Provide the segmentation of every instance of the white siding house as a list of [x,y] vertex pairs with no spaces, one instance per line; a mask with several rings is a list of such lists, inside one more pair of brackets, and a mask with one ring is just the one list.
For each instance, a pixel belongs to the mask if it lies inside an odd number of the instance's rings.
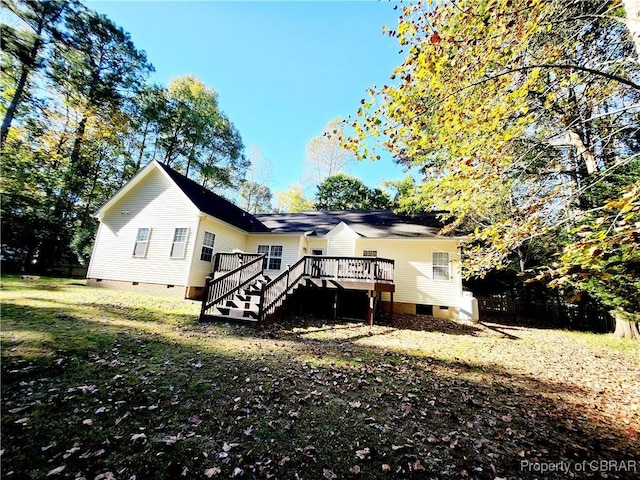
[[207,275],[212,273],[214,253],[246,249],[248,230],[268,230],[252,216],[167,167],[156,162],[151,162],[94,214],[100,222],[87,275],[88,285],[123,288],[151,293],[191,298],[200,296]]
[[[88,277],[101,282],[112,281],[131,282],[131,284],[163,284],[165,290],[187,285],[194,248],[197,238],[200,217],[200,213],[177,186],[162,174],[159,169],[154,169],[138,181],[128,194],[116,198],[109,207],[101,209],[97,215],[100,223],[88,271]],[[173,240],[177,229],[186,229],[186,244],[184,250],[172,252]],[[175,295],[185,295],[184,289]]]
[[383,307],[393,303],[395,312],[426,313],[442,317],[457,317],[462,295],[462,281],[460,271],[460,238],[440,235],[435,215],[428,215],[421,219],[410,219],[385,211],[307,212],[292,214],[252,215],[202,187],[166,166],[152,161],[94,214],[100,223],[87,276],[90,285],[131,289],[164,295],[195,298],[201,295],[207,276],[212,275],[214,254],[229,252],[261,253],[266,256],[266,275],[273,277],[306,255],[319,255],[331,257],[375,257],[393,260],[395,292],[382,293]]

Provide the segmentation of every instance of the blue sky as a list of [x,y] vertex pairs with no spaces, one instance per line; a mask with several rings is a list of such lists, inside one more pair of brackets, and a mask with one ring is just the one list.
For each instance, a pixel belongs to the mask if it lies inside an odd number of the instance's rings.
[[[368,87],[388,83],[391,72],[402,60],[395,39],[382,35],[382,25],[396,27],[398,14],[393,2],[359,1],[289,2],[145,1],[85,1],[88,6],[106,15],[130,34],[137,48],[145,51],[156,70],[151,80],[166,85],[175,77],[191,73],[218,92],[220,107],[238,128],[249,155],[252,146],[257,146],[274,167],[269,181],[272,190],[279,191],[301,180],[306,143],[321,133],[327,121],[339,116],[346,118],[355,114]],[[385,157],[380,161],[357,162],[348,171],[371,187],[377,187],[382,179],[399,179],[405,176],[404,170]]]

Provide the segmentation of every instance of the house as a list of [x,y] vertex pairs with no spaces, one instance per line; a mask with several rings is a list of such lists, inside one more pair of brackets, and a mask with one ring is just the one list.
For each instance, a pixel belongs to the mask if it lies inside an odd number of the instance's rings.
[[278,298],[280,303],[297,287],[365,292],[371,297],[371,306],[401,313],[429,314],[437,317],[458,318],[463,295],[459,261],[461,238],[439,235],[440,226],[434,213],[419,219],[406,218],[387,211],[317,211],[288,214],[252,215],[168,167],[155,161],[148,164],[104,205],[94,214],[100,222],[87,275],[88,285],[118,288],[185,298],[209,298],[203,305],[203,315],[216,305],[231,299],[229,289],[257,280],[279,284],[284,291],[253,293],[258,296],[249,307],[249,297],[236,296],[235,303],[247,303],[246,309],[262,310],[260,296]]

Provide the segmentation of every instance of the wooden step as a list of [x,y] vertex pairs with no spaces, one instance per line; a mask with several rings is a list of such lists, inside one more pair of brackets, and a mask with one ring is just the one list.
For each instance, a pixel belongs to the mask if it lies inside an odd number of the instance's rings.
[[213,321],[221,323],[232,323],[237,324],[250,325],[254,326],[257,325],[257,319],[244,317],[233,317],[217,315],[204,315],[200,318],[204,321]]
[[221,306],[215,306],[213,311],[217,310],[221,316],[232,318],[252,318],[257,319],[258,313],[257,309],[254,310],[238,308],[233,308]]

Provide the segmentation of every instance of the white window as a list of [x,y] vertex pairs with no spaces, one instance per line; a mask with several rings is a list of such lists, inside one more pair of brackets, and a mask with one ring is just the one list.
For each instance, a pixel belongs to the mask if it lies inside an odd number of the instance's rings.
[[377,257],[377,250],[363,250],[363,256],[366,257]]
[[188,230],[187,228],[175,228],[174,233],[170,256],[172,258],[184,258],[185,254]]
[[150,234],[151,228],[138,228],[133,254],[134,257],[145,257],[146,255]]
[[432,257],[433,263],[433,280],[449,280],[450,276],[449,253],[445,252],[434,252]]
[[211,262],[213,257],[213,253],[215,238],[215,234],[205,231],[202,246],[200,260],[204,261]]
[[281,270],[282,261],[283,247],[275,245],[258,245],[257,253],[265,254],[266,258],[267,269],[272,270]]

